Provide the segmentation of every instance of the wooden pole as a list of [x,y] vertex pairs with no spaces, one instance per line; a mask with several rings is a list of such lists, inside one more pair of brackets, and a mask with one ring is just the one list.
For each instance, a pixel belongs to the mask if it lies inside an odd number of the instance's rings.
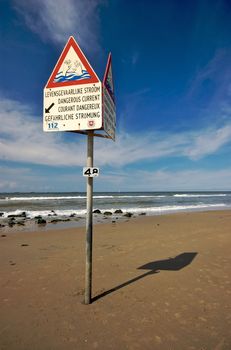
[[[93,177],[87,177],[87,205],[86,228],[86,260],[85,283],[85,304],[91,304],[92,284],[92,232],[93,222],[92,218],[93,200]],[[93,167],[93,132],[89,130],[87,141],[87,167]]]

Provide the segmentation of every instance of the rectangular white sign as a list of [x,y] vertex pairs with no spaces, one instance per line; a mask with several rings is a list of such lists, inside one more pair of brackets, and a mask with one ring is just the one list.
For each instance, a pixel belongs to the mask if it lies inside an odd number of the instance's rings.
[[100,172],[99,168],[93,167],[84,167],[83,170],[83,176],[90,177],[94,177],[99,176],[99,170]]
[[44,88],[44,100],[43,123],[43,127],[44,131],[73,131],[101,129],[102,127],[102,86],[101,82],[96,83],[49,88]]

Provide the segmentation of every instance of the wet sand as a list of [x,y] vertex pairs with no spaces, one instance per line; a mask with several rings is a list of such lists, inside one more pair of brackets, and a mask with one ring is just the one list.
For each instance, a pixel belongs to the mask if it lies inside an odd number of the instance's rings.
[[0,234],[0,349],[4,350],[115,349],[170,349],[231,350],[231,211],[216,211],[218,212],[190,213],[136,218],[123,222],[94,225],[93,276],[93,301],[91,305],[83,305],[85,260],[85,228],[73,228],[40,232],[20,232]]

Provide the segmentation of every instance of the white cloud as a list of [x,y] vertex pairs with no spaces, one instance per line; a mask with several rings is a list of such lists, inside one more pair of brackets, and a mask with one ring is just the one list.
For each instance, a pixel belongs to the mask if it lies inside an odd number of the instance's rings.
[[[105,171],[101,173],[100,177],[96,179],[94,186],[95,191],[175,191],[218,190],[223,191],[231,189],[231,168],[223,170],[200,170],[202,169],[191,170],[171,171],[164,169],[156,171],[146,171],[134,170],[131,172],[122,170],[110,172]],[[79,170],[74,173],[65,173],[60,176],[53,175],[48,177],[46,172],[41,172],[27,168],[5,167],[0,167],[0,192],[25,191],[85,191],[86,184],[84,179]]]
[[34,168],[18,166],[13,164],[12,166],[0,166],[0,192],[14,192],[18,191],[23,192],[33,192],[35,191],[40,192],[65,191],[85,191],[85,179],[82,175],[81,171],[78,167],[74,170],[69,168],[65,171],[62,171],[62,175],[54,171],[48,174],[46,170],[42,170],[37,167]]
[[9,161],[20,162],[25,162],[34,164],[55,165],[79,165],[84,164],[85,158],[84,156],[85,150],[83,143],[79,142],[78,144],[70,143],[66,143],[61,134],[47,134],[42,131],[42,119],[34,116],[28,107],[18,102],[5,99],[0,100],[0,122],[1,126],[0,135],[0,159]]
[[[42,118],[34,116],[29,107],[16,101],[0,99],[0,159],[9,161],[48,165],[53,166],[83,166],[86,161],[86,138],[77,134],[73,142],[73,137],[68,137],[68,133],[44,133],[42,130]],[[158,132],[152,132],[136,134],[119,133],[115,143],[105,139],[99,139],[95,138],[95,164],[100,165],[108,165],[116,167],[120,167],[137,162],[175,156],[180,157],[187,157],[193,160],[201,158],[220,151],[222,147],[231,142],[231,122],[222,127],[171,134]]]
[[210,96],[207,107],[210,107],[210,110],[215,110],[216,108],[220,108],[221,105],[225,103],[230,103],[229,93],[231,68],[230,67],[231,51],[228,47],[224,49],[218,49],[213,56],[209,62],[196,73],[192,81],[191,81],[189,90],[186,98],[195,98],[206,93],[208,88],[207,83],[211,88],[209,92]]
[[111,183],[111,190],[119,191],[176,191],[183,190],[188,191],[223,190],[231,190],[231,169],[219,170],[204,170],[198,169],[196,170],[170,171],[166,170],[150,171],[143,171],[135,170],[131,173],[127,172],[120,172],[106,175],[104,178],[104,183]]
[[137,63],[139,59],[139,55],[140,56],[138,52],[135,52],[132,57],[132,66],[135,66]]
[[3,192],[12,191],[16,191],[20,188],[18,179],[24,178],[30,171],[26,168],[15,168],[3,166],[0,166],[0,191]]
[[40,36],[43,40],[50,41],[50,40],[57,44],[64,44],[71,35],[75,36],[80,45],[86,49],[93,50],[98,49],[98,39],[97,37],[99,20],[98,15],[98,8],[101,3],[102,5],[102,0],[54,0],[41,0],[37,1],[31,0],[14,0],[14,5],[16,10],[24,19],[27,26],[34,32]]
[[215,153],[218,150],[224,145],[230,142],[231,142],[231,124],[230,124],[218,129],[211,129],[200,134],[194,138],[194,141],[192,145],[186,150],[185,154],[191,158],[192,159],[198,159],[203,157],[204,156]]
[[211,128],[200,130],[172,134],[157,132],[151,132],[136,134],[132,134],[120,133],[117,138],[115,143],[108,143],[108,141],[98,142],[96,157],[97,162],[101,162],[101,158],[103,155],[104,163],[116,166],[121,166],[145,160],[157,159],[167,157],[186,157],[192,160],[197,160],[209,155],[214,154],[222,149],[222,147],[231,142],[231,122],[222,127],[218,128]]

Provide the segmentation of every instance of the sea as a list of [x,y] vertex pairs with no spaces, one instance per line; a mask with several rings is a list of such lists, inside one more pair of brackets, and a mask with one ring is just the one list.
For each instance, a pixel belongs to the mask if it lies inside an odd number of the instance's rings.
[[[231,192],[220,191],[222,192],[95,192],[93,196],[93,204],[94,210],[98,209],[103,213],[108,210],[113,213],[120,208],[125,213],[129,212],[135,215],[158,215],[162,214],[195,211],[220,210],[231,209]],[[34,192],[28,193],[20,193],[0,193],[0,221],[10,215],[18,215],[23,212],[26,213],[27,218],[33,218],[40,216],[46,218],[54,215],[58,217],[68,217],[75,215],[79,217],[84,217],[86,213],[86,193],[82,192],[72,192],[38,193]]]

